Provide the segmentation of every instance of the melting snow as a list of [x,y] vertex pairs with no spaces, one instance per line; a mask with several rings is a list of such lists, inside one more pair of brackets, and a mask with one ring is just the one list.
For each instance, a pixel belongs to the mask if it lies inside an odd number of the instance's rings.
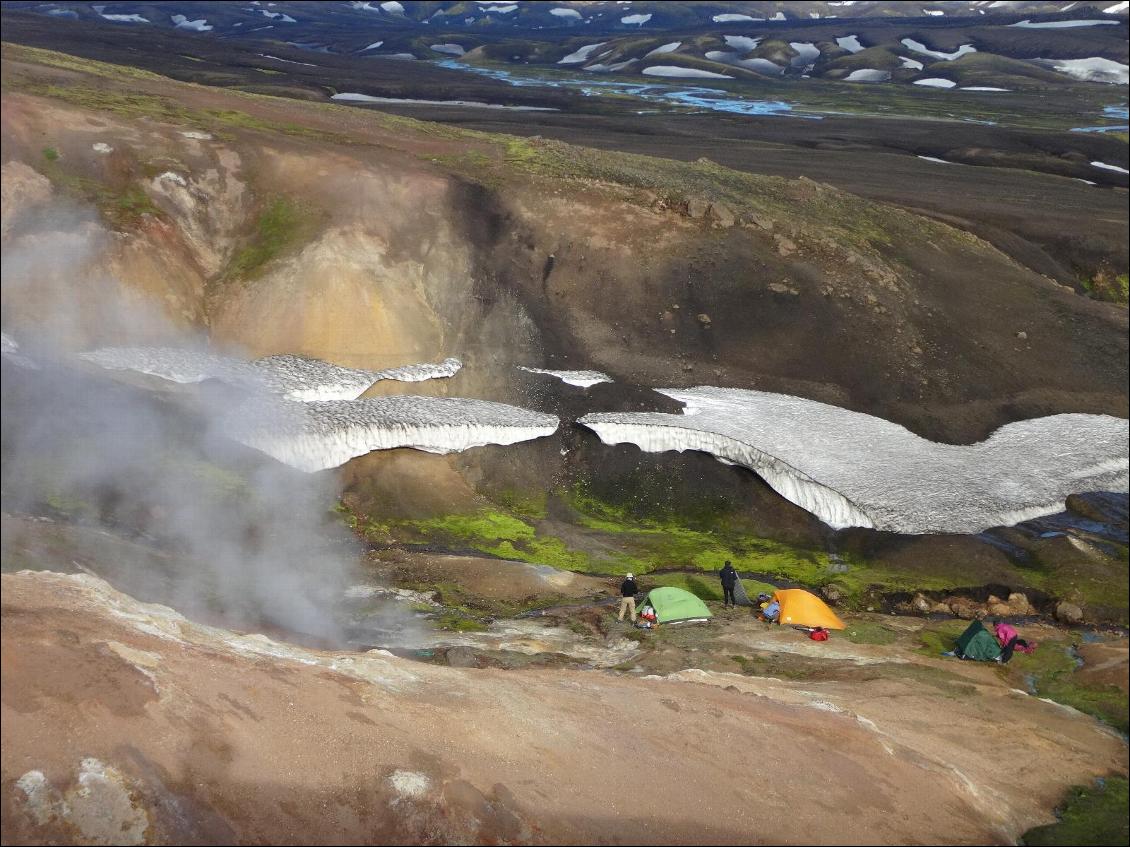
[[157,180],[171,182],[182,187],[187,187],[187,182],[184,177],[174,172],[168,171],[161,174],[157,177]]
[[388,0],[385,2],[380,3],[380,7],[386,12],[404,15],[405,10],[402,4],[396,0]]
[[178,28],[200,32],[210,31],[214,27],[207,24],[206,19],[189,20],[186,16],[178,14],[170,16],[177,29]]
[[947,79],[939,78],[929,78],[927,79],[918,80],[913,83],[915,85],[947,89],[956,87],[956,82]]
[[151,23],[148,19],[138,14],[101,14],[100,16],[107,20],[118,22],[143,23]]
[[284,59],[270,54],[256,54],[261,57],[280,62],[312,67],[318,67],[318,65],[311,63],[301,62],[293,60]]
[[112,153],[114,148],[109,144],[102,142],[97,142],[92,145],[92,150],[100,154],[108,154]]
[[430,44],[430,49],[436,52],[450,55],[461,56],[465,54],[465,50],[461,45],[453,43]]
[[789,46],[797,52],[797,56],[793,60],[793,65],[808,65],[816,61],[820,55],[820,50],[815,44],[807,42],[790,42]]
[[859,40],[857,35],[852,35],[834,39],[839,47],[852,53],[859,52],[865,49]]
[[1127,491],[1130,486],[1129,422],[1106,415],[1064,414],[1013,423],[996,430],[986,441],[966,446],[934,443],[918,437],[901,426],[879,418],[796,397],[764,392],[704,387],[659,391],[685,404],[685,413],[593,413],[579,419],[606,443],[633,443],[648,452],[698,450],[732,461],[758,473],[774,490],[835,528],[861,526],[903,533],[972,533],[1060,511],[1066,495],[1083,491]]
[[519,7],[515,4],[497,5],[489,5],[485,6],[480,3],[480,10],[487,13],[508,14],[514,11]]
[[725,79],[732,79],[732,76],[693,68],[688,68],[677,66],[651,66],[641,71],[645,75],[668,77]]
[[299,401],[351,400],[359,397],[375,383],[385,379],[408,382],[453,376],[462,366],[458,359],[449,358],[438,364],[417,364],[377,371],[341,367],[321,360],[285,354],[267,357],[250,362],[213,353],[174,348],[150,347],[105,348],[78,354],[81,358],[110,370],[132,370],[182,384],[196,383],[209,379],[217,379],[245,388],[266,390]]
[[558,64],[579,64],[587,61],[596,50],[604,46],[605,42],[589,45],[582,47],[558,61]]
[[655,55],[666,54],[676,51],[681,45],[681,41],[675,41],[657,47],[645,54],[645,58]]
[[1064,73],[1081,80],[1105,83],[1126,85],[1130,80],[1130,66],[1111,60],[1099,57],[1066,60],[1060,59],[1048,59],[1038,60],[1052,65],[1056,71]]
[[942,10],[923,10],[924,14],[930,16],[944,16],[945,12]]
[[969,53],[977,52],[975,48],[970,44],[962,44],[955,52],[948,52],[932,50],[928,48],[922,43],[909,38],[902,38],[901,43],[913,51],[947,61],[952,61],[960,57]]
[[1101,10],[1106,14],[1116,14],[1127,11],[1130,6],[1130,0],[1123,0],[1123,2],[1116,3]]
[[727,46],[747,52],[751,51],[756,48],[762,39],[761,37],[736,36],[732,35],[724,35],[723,37]]
[[1008,25],[1012,27],[1033,28],[1063,28],[1086,27],[1101,25],[1119,25],[1119,21],[1099,19],[1085,19],[1081,20],[1039,22],[1034,23],[1029,20],[1024,20],[1020,22]]
[[899,58],[902,64],[902,69],[924,70],[924,66],[922,62],[906,57],[899,56]]
[[891,76],[890,72],[884,70],[874,69],[858,69],[851,72],[844,80],[851,82],[883,82],[889,80]]
[[918,155],[917,158],[935,163],[946,164],[958,164],[940,158],[922,155]]
[[384,41],[383,40],[374,42],[363,48],[359,52],[364,52],[378,48],[383,45]]
[[1130,174],[1128,170],[1119,166],[1109,164],[1099,161],[1093,161],[1089,163],[1094,167],[1124,174]]
[[649,21],[653,17],[652,14],[633,14],[621,18],[621,23],[631,25],[633,24],[641,26]]
[[766,20],[763,18],[757,18],[742,14],[727,13],[712,16],[712,20],[717,23],[739,22],[746,21],[746,22],[753,21]]
[[284,23],[292,23],[296,22],[296,19],[284,13],[278,12],[273,12],[262,8],[250,10],[247,11],[257,11],[266,17]]
[[995,87],[977,86],[964,86],[959,90],[968,91],[993,92],[1008,92],[1010,89]]
[[612,382],[611,378],[604,373],[587,370],[556,370],[532,368],[518,366],[520,370],[532,373],[553,376],[570,385],[586,388],[599,383]]
[[504,404],[472,399],[411,396],[391,396],[348,401],[249,403],[235,410],[224,426],[228,436],[299,470],[314,472],[340,466],[351,459],[377,450],[407,447],[440,455],[489,444],[507,445],[546,436],[555,432],[560,421],[555,417]]
[[550,10],[550,14],[560,18],[579,19],[582,17],[580,13],[573,9],[559,7]]

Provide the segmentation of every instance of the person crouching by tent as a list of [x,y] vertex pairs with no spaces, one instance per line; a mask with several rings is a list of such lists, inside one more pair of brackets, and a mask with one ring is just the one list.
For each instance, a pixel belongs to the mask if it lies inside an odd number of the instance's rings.
[[768,601],[762,604],[761,613],[762,620],[772,623],[777,622],[780,614],[780,602],[775,598],[770,598]]
[[729,560],[726,560],[723,567],[719,572],[720,579],[724,594],[724,606],[728,605],[736,609],[735,588],[738,578],[737,572],[734,568]]
[[628,573],[620,586],[621,601],[619,611],[618,620],[623,621],[627,612],[629,621],[634,622],[636,617],[635,598],[640,589],[632,573]]
[[998,619],[993,619],[994,634],[1002,649],[999,661],[1006,664],[1016,650],[1029,654],[1035,651],[1037,645],[1019,637],[1017,631],[1010,625]]

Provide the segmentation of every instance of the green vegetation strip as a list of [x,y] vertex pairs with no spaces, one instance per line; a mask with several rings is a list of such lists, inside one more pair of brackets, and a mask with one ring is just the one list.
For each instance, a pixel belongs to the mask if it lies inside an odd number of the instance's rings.
[[1077,787],[1072,789],[1057,814],[1059,821],[1055,824],[1039,827],[1025,832],[1020,844],[1036,847],[1056,845],[1087,847],[1091,845],[1130,845],[1130,819],[1126,816],[1130,800],[1127,777],[1111,776],[1090,787]]

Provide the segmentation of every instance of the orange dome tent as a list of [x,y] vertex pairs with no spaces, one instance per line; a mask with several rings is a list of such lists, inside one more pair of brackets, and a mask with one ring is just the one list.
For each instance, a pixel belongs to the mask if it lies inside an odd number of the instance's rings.
[[845,629],[846,625],[841,620],[822,600],[804,589],[784,589],[776,591],[773,597],[780,603],[779,624],[786,625],[816,627],[840,630]]

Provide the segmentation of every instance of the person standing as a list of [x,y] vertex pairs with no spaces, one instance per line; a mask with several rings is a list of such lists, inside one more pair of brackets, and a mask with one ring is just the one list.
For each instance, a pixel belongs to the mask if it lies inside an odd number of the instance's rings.
[[620,587],[621,600],[618,619],[623,622],[626,611],[629,615],[629,621],[634,622],[636,617],[635,600],[635,596],[639,592],[639,588],[632,573],[628,573],[625,578]]
[[724,594],[724,606],[728,605],[732,607],[736,607],[735,594],[735,587],[739,576],[729,560],[726,560],[723,568],[719,571],[719,575]]

